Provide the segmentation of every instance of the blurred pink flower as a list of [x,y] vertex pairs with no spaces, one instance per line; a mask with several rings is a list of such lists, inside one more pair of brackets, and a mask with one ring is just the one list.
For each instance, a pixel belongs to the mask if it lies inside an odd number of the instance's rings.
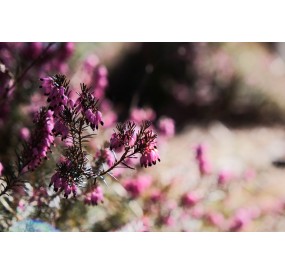
[[28,128],[24,127],[22,128],[21,128],[19,132],[19,136],[22,140],[27,141],[29,140],[30,136],[30,130]]
[[232,172],[224,170],[223,170],[218,173],[218,177],[217,182],[219,186],[224,186],[228,184],[233,178],[233,176]]
[[158,128],[161,134],[165,136],[165,137],[169,137],[169,138],[174,136],[175,132],[175,123],[173,119],[167,117],[163,117],[162,119],[161,117],[158,123]]
[[131,196],[131,197],[136,198],[138,197],[151,185],[152,181],[152,177],[149,175],[139,175],[139,176],[133,179],[125,179],[123,184],[125,188]]
[[212,212],[214,211],[210,212],[209,212],[205,214],[206,221],[212,225],[219,228],[219,229],[223,229],[224,223],[225,223],[225,219],[223,215],[224,214],[222,214],[218,212]]
[[251,222],[252,218],[251,212],[247,209],[241,208],[242,209],[238,209],[235,214],[234,214],[230,220],[229,229],[231,231],[239,231],[244,230],[247,225]]
[[198,144],[195,148],[195,156],[198,164],[199,170],[201,175],[204,175],[211,174],[212,170],[212,166],[209,160],[208,159],[207,150],[207,146],[204,144]]
[[2,173],[4,169],[3,165],[0,161],[0,176],[2,176]]
[[141,123],[141,122],[146,120],[153,121],[156,117],[155,111],[153,109],[149,108],[136,108],[132,109],[130,117],[132,118],[130,119],[137,123]]
[[185,207],[192,207],[196,205],[200,200],[201,199],[196,193],[192,192],[189,192],[185,194],[181,197],[181,204]]
[[85,204],[90,205],[97,205],[99,202],[103,202],[104,197],[102,188],[99,186],[97,186],[90,192],[86,194],[85,201],[84,199]]

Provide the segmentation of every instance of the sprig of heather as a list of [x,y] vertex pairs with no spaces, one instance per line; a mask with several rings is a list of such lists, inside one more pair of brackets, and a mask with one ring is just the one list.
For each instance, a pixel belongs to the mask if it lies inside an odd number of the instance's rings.
[[[104,176],[110,173],[113,169],[121,167],[134,169],[127,164],[127,160],[135,157],[140,154],[140,162],[142,167],[146,167],[154,165],[160,160],[156,144],[157,135],[150,129],[151,122],[145,120],[139,128],[134,122],[119,123],[115,131],[110,140],[110,150],[106,148],[99,150],[92,162],[88,157],[88,153],[85,149],[84,143],[89,141],[94,136],[100,125],[104,126],[103,116],[98,107],[98,99],[94,96],[94,92],[84,84],[81,84],[81,89],[76,100],[71,99],[71,93],[68,79],[64,75],[58,74],[56,76],[41,78],[42,85],[40,87],[47,98],[47,106],[42,108],[36,115],[34,121],[36,127],[28,142],[19,158],[19,174],[35,170],[47,156],[55,142],[55,138],[58,136],[65,142],[63,151],[50,182],[50,187],[52,186],[55,192],[67,198],[71,195],[76,196],[81,193],[85,197],[84,202],[89,205],[95,205],[103,200],[103,192],[101,188],[98,184],[98,179],[105,181]],[[122,155],[117,159],[115,152],[121,151]],[[109,166],[105,170],[104,162]]]
[[137,154],[140,154],[140,162],[141,166],[146,168],[156,164],[160,159],[156,144],[156,140],[157,136],[153,131],[149,129],[151,122],[147,121],[143,122],[140,128],[133,122],[129,121],[125,123],[119,123],[117,126],[117,131],[114,132],[110,140],[110,150],[117,152],[123,152],[119,160],[115,161],[115,163],[108,169],[101,172],[98,176],[102,176],[108,173],[122,163],[123,167],[134,169],[126,163],[127,159],[136,157]]
[[34,130],[29,141],[23,144],[23,149],[21,153],[17,154],[17,167],[13,167],[12,165],[6,165],[4,170],[2,187],[2,191],[0,192],[0,196],[7,194],[25,181],[22,178],[23,175],[28,172],[33,171],[46,159],[49,152],[51,152],[51,148],[54,143],[54,136],[52,132],[54,125],[53,112],[46,108],[42,108],[35,116],[33,121],[35,126]]

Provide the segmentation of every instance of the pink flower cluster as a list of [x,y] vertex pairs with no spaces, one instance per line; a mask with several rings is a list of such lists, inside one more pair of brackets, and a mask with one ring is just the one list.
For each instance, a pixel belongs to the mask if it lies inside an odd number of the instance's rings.
[[202,144],[198,144],[195,149],[196,153],[196,159],[198,163],[200,174],[203,175],[210,174],[212,170],[212,168],[211,164],[208,159],[207,153],[207,149],[206,145]]
[[94,86],[94,94],[95,94],[97,98],[102,99],[105,95],[105,90],[108,85],[108,72],[107,68],[103,65],[99,63],[99,58],[95,55],[92,55],[88,56],[83,65],[82,71],[84,75],[83,77],[84,81],[84,83],[86,83],[90,86]]
[[102,113],[98,110],[97,105],[98,102],[94,96],[87,87],[83,86],[82,87],[82,92],[77,100],[76,99],[75,107],[77,111],[81,111],[82,116],[85,117],[86,123],[89,124],[93,131],[96,129],[98,130],[98,128],[99,124],[104,125],[102,118]]
[[134,108],[133,110],[132,108],[130,119],[137,123],[141,123],[142,121],[146,121],[146,120],[150,121],[154,121],[156,117],[156,115],[153,109],[149,108]]
[[0,161],[0,175],[1,177],[4,169],[4,168],[2,163]]
[[96,110],[94,112],[90,109],[87,109],[85,112],[86,119],[88,124],[90,124],[90,126],[94,131],[96,127],[97,131],[98,130],[98,126],[100,123],[103,127],[102,114],[100,111]]
[[125,188],[133,199],[138,197],[151,185],[152,181],[152,177],[148,175],[139,175],[139,176],[135,178],[125,179],[124,183],[123,184]]
[[174,136],[175,132],[175,124],[174,120],[170,118],[164,117],[165,118],[160,118],[158,124],[158,128],[161,134],[169,138]]
[[127,147],[131,147],[135,145],[136,139],[136,135],[134,130],[129,128],[125,130],[118,133],[113,133],[110,140],[110,148],[111,150],[115,150],[117,152],[121,152]]
[[95,160],[97,160],[102,163],[106,163],[110,168],[115,162],[115,160],[114,156],[110,150],[106,148],[107,149],[102,149],[98,151],[97,152],[95,156]]
[[157,161],[161,162],[160,161],[160,157],[158,151],[155,144],[150,144],[142,153],[140,160],[141,167],[143,167],[143,165],[146,169],[148,165],[150,168],[151,166],[156,164]]
[[196,205],[200,200],[201,199],[196,193],[192,192],[187,192],[189,193],[184,194],[181,199],[181,204],[185,207],[192,207]]
[[33,136],[30,145],[31,149],[32,159],[28,164],[28,169],[30,170],[34,170],[41,163],[43,158],[47,158],[47,154],[54,142],[54,137],[52,133],[52,131],[54,127],[54,123],[53,112],[50,110],[44,110],[44,109],[38,113],[35,118],[34,121],[37,125],[36,131]]
[[[68,197],[72,192],[75,197],[78,191],[77,188],[77,186],[74,181],[74,178],[70,177],[62,176],[58,170],[52,177],[51,179],[50,186],[53,186],[55,192],[63,192],[65,198],[69,198]],[[72,169],[72,166],[70,161],[63,161],[65,162],[61,164],[64,165],[65,165],[67,170],[70,169]]]
[[104,197],[102,188],[100,186],[96,186],[98,187],[92,188],[94,189],[90,192],[86,194],[84,202],[88,205],[96,205],[101,202],[103,202]]

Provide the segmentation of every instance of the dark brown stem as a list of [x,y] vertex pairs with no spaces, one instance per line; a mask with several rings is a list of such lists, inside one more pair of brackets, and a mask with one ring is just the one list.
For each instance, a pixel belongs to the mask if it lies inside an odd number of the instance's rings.
[[128,155],[127,155],[129,151],[129,149],[127,149],[118,161],[114,164],[108,169],[105,171],[101,172],[98,176],[102,176],[108,173],[116,167],[126,159],[132,156],[138,152],[135,151],[132,153]]

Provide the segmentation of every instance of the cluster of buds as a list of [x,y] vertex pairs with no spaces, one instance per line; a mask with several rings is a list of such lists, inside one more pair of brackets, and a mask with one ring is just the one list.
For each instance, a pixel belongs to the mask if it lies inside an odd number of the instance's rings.
[[102,120],[102,114],[98,109],[97,105],[98,101],[94,96],[90,89],[88,89],[86,85],[82,84],[81,86],[81,90],[82,92],[76,102],[76,109],[81,112],[83,117],[85,117],[86,123],[91,127],[94,132],[95,129],[99,130],[98,129],[99,124],[104,125],[104,124]]
[[93,187],[92,191],[86,194],[84,202],[88,205],[98,205],[98,203],[103,202],[104,197],[102,188],[99,186],[98,186],[94,188]]
[[72,192],[75,197],[78,191],[77,188],[78,182],[82,182],[83,181],[82,177],[75,164],[73,163],[69,160],[64,160],[58,164],[57,170],[55,174],[53,175],[51,179],[50,186],[53,186],[55,192],[63,192],[65,198],[69,198],[68,197]]
[[[141,166],[145,168],[149,166],[155,165],[160,159],[156,144],[156,139],[157,135],[153,133],[153,131],[147,128],[149,128],[151,124],[149,121],[144,121],[138,130],[134,122],[129,122],[122,124],[117,125],[117,132],[113,133],[110,142],[110,149],[118,152],[123,151],[125,152],[126,156],[131,156],[137,153],[141,153],[140,162]],[[126,155],[130,152],[133,152],[129,155]]]
[[210,174],[212,169],[211,164],[208,159],[207,153],[207,149],[205,145],[201,144],[200,144],[195,148],[196,154],[196,159],[198,163],[200,174],[203,175]]
[[118,132],[113,133],[110,140],[110,149],[116,151],[116,152],[120,152],[129,148],[133,147],[136,141],[136,135],[135,133],[136,127],[135,123],[130,122],[122,124],[118,124],[117,127]]
[[181,204],[185,207],[192,207],[196,205],[201,199],[197,194],[192,192],[187,192],[189,193],[184,194],[181,199]]
[[52,131],[54,126],[53,111],[42,108],[36,115],[34,119],[35,126],[35,131],[32,136],[27,148],[26,149],[23,154],[25,159],[29,159],[27,164],[28,170],[33,170],[39,165],[40,165],[43,159],[47,159],[47,152],[51,151],[51,147],[54,143],[54,137]]
[[145,190],[147,188],[151,185],[152,179],[150,176],[145,175],[141,175],[135,178],[126,179],[123,184],[125,188],[131,196],[132,198],[136,198],[140,196]]

